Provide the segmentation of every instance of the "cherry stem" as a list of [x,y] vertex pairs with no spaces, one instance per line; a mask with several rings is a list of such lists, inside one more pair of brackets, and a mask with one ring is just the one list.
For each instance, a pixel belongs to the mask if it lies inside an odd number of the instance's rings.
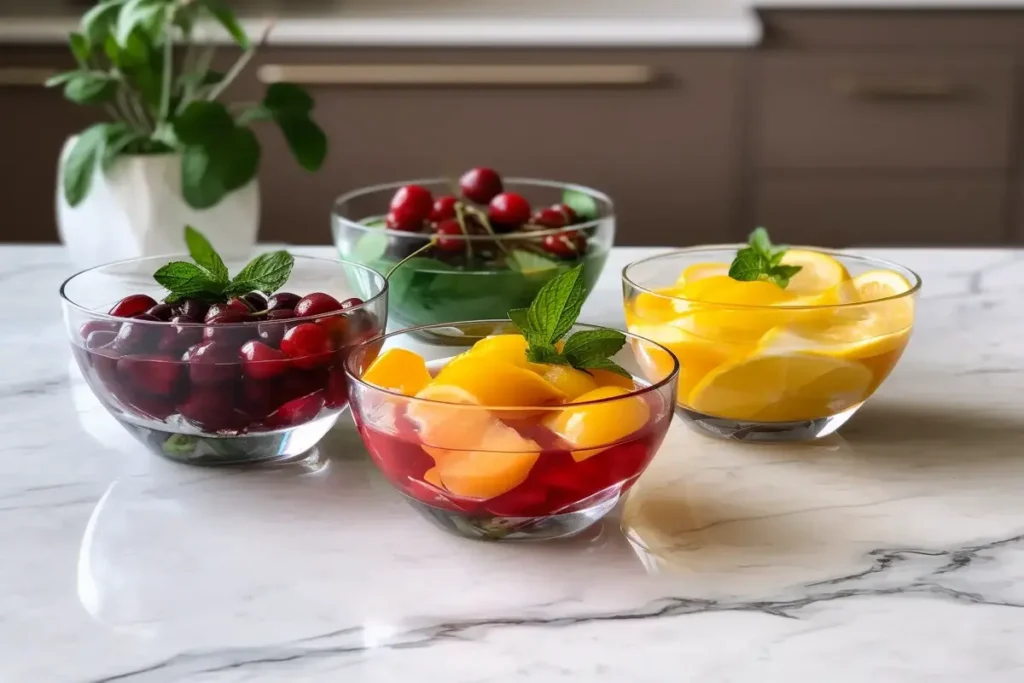
[[[456,220],[463,234],[468,237],[469,233],[465,219],[465,214],[466,208],[461,200],[457,200],[454,206],[454,208],[456,215]],[[473,256],[472,244],[471,240],[467,239],[466,242],[467,258],[472,260]]]
[[495,242],[500,249],[507,255],[509,255],[509,251],[502,243],[493,229],[486,213],[474,207],[465,206],[465,210],[479,220],[485,229],[491,236],[495,237]]
[[389,281],[391,277],[395,272],[395,271],[413,258],[433,247],[437,243],[437,239],[435,236],[426,244],[416,250],[404,258],[392,267],[385,276],[385,279]]

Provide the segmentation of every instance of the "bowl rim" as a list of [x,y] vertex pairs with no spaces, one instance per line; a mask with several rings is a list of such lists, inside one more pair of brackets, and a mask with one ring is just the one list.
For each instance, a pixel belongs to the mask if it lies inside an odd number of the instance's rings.
[[785,306],[766,304],[732,304],[711,302],[666,294],[641,285],[631,278],[629,272],[632,268],[658,260],[705,252],[735,250],[749,246],[744,243],[723,243],[725,244],[703,245],[673,250],[645,257],[629,263],[621,270],[621,281],[640,292],[672,301],[679,301],[704,307],[741,310],[774,310],[781,309],[789,311],[823,310],[849,308],[899,300],[916,294],[922,289],[922,278],[916,271],[890,260],[857,254],[841,250],[801,245],[787,245],[788,250],[814,251],[830,256],[872,265],[876,269],[886,269],[911,276],[911,287],[904,292],[880,298],[863,301],[829,304],[812,304]]
[[[465,325],[475,325],[491,323],[495,325],[502,324],[515,327],[510,319],[482,319],[425,325],[397,330],[375,338],[362,341],[350,348],[348,356],[345,360],[344,367],[347,378],[366,389],[406,400],[412,403],[455,406],[470,409],[534,412],[538,411],[555,412],[571,407],[595,405],[614,402],[658,391],[678,380],[681,366],[675,355],[663,345],[650,339],[625,331],[609,327],[576,322],[573,327],[581,327],[593,330],[613,330],[621,332],[626,336],[628,342],[633,339],[655,346],[672,358],[673,369],[661,380],[618,396],[551,406],[503,406],[464,404],[406,395],[400,392],[380,387],[366,382],[353,371],[354,360],[362,348],[374,344],[382,344],[390,338],[425,330]],[[673,412],[677,398],[673,396],[667,407],[667,412]]]
[[[66,305],[89,316],[94,320],[122,323],[127,322],[156,326],[171,325],[182,328],[205,328],[210,326],[207,322],[176,323],[169,321],[153,321],[115,316],[91,309],[71,299],[66,292],[67,287],[75,278],[94,271],[138,261],[164,259],[171,260],[189,260],[189,255],[182,253],[169,254],[130,258],[101,264],[78,271],[64,280],[59,289],[61,300]],[[362,310],[369,307],[389,293],[389,280],[383,275],[367,265],[342,259],[298,254],[291,254],[296,261],[310,261],[353,266],[372,275],[383,283],[379,291],[361,304],[345,309],[299,318],[285,319],[278,322],[300,321],[307,322]],[[216,326],[225,328],[250,326],[264,324],[271,321],[261,319],[230,323],[221,323]]]
[[[559,181],[517,177],[503,178],[503,184],[512,184],[574,190],[587,195],[607,205],[608,213],[593,220],[562,227],[542,230],[521,231],[492,235],[486,234],[458,235],[446,236],[446,239],[467,241],[514,242],[521,240],[533,240],[552,235],[557,235],[595,228],[616,220],[615,205],[612,199],[604,192],[584,185]],[[429,241],[435,235],[424,232],[410,232],[390,229],[382,226],[373,226],[347,218],[339,212],[338,207],[359,197],[387,190],[394,190],[406,185],[435,185],[449,182],[451,178],[433,177],[383,183],[355,189],[337,197],[332,205],[332,220],[336,221],[346,228],[362,232],[371,232],[407,239]]]

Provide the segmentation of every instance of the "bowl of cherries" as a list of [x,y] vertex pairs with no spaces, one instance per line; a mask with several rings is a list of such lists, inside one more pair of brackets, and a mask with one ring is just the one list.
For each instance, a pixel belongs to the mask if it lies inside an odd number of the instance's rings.
[[95,267],[72,276],[60,287],[64,316],[74,356],[90,388],[113,417],[158,455],[194,464],[244,464],[305,458],[349,404],[343,364],[351,347],[382,335],[387,315],[387,280],[365,266],[280,252],[262,254],[248,263],[225,263],[197,230],[185,229],[192,262],[152,256]]
[[405,327],[472,319],[504,318],[508,310],[528,306],[546,281],[582,263],[588,294],[602,270],[614,238],[615,220],[613,202],[601,192],[581,186],[542,180],[504,178],[490,168],[473,168],[456,180],[438,179],[401,182],[360,189],[340,197],[334,205],[333,230],[341,257],[386,273],[404,259],[408,259],[390,278],[390,314]]

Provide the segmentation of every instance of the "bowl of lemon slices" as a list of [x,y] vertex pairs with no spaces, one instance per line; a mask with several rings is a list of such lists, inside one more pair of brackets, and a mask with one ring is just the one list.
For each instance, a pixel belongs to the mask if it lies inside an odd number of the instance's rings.
[[[822,248],[773,246],[766,231],[757,229],[747,244],[687,248],[634,262],[622,271],[626,325],[632,334],[658,342],[680,362],[677,412],[700,428],[717,436],[752,441],[785,441],[815,439],[829,435],[845,423],[888,377],[906,348],[914,323],[916,298],[922,279],[908,268],[886,261]],[[653,347],[643,360],[653,374],[672,362]]]

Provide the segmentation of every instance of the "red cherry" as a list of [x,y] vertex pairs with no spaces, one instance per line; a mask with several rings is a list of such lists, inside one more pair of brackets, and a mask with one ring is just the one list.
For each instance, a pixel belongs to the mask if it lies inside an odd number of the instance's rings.
[[112,331],[103,329],[91,332],[85,340],[85,348],[91,350],[97,349],[109,345],[116,337],[116,333]]
[[158,346],[163,331],[159,325],[148,324],[155,322],[160,322],[156,317],[145,313],[133,317],[133,320],[146,322],[129,322],[123,323],[113,344],[121,354],[139,353],[153,350]]
[[172,307],[168,304],[164,303],[160,303],[147,310],[146,313],[153,316],[159,320],[164,321],[168,321],[174,315]]
[[171,326],[164,328],[159,346],[160,351],[179,355],[190,347],[202,341],[203,333],[203,328],[198,325],[196,321],[185,315],[178,315],[170,319]]
[[234,393],[217,386],[193,386],[187,399],[176,406],[178,412],[186,419],[204,431],[237,431],[243,429],[249,421],[249,417],[234,406]]
[[429,216],[433,208],[434,201],[430,191],[420,185],[407,185],[398,189],[392,198],[389,207],[392,213],[410,220],[425,221]]
[[229,382],[240,377],[242,368],[237,346],[216,341],[208,341],[189,348],[182,356],[182,360],[189,364],[189,377],[194,384],[213,384],[223,382]]
[[242,346],[239,353],[243,360],[243,371],[246,376],[259,380],[272,378],[286,371],[288,366],[284,354],[280,351],[258,341],[249,341]]
[[496,196],[504,190],[501,178],[497,172],[489,168],[479,167],[472,169],[464,174],[459,181],[460,189],[464,197],[478,204],[486,205]]
[[109,311],[109,315],[120,317],[133,317],[143,313],[158,304],[153,298],[143,294],[135,294],[124,298],[114,305]]
[[566,225],[571,225],[577,222],[578,217],[572,208],[565,204],[559,204],[551,207],[561,212],[565,217]]
[[325,405],[325,399],[321,390],[311,394],[294,399],[286,403],[268,416],[265,421],[266,425],[273,429],[299,425],[310,421],[318,415]]
[[268,300],[262,293],[255,291],[241,296],[240,300],[247,304],[248,308],[252,311],[263,311],[268,310]]
[[258,326],[258,335],[261,341],[270,346],[275,348],[279,346],[282,339],[289,326],[285,323],[281,322],[272,322],[292,319],[296,316],[291,309],[279,309],[271,310],[266,316],[266,322],[261,322]]
[[542,246],[547,252],[560,258],[573,258],[583,253],[586,246],[586,239],[581,233],[574,231],[545,236],[542,241]]
[[348,402],[348,388],[346,376],[342,367],[339,366],[330,368],[327,389],[327,406],[333,408],[340,408],[345,406]]
[[272,312],[277,310],[284,309],[292,311],[296,304],[302,299],[299,295],[287,292],[280,292],[271,296],[267,303],[267,310]]
[[532,222],[546,228],[559,228],[564,227],[569,224],[568,220],[565,214],[556,207],[548,207],[535,212],[532,218]]
[[88,339],[92,333],[98,331],[111,332],[116,335],[120,327],[120,323],[94,320],[90,320],[81,325],[79,332],[82,339]]
[[385,224],[387,229],[408,232],[419,232],[423,226],[423,222],[421,219],[401,213],[389,212],[385,218]]
[[240,396],[241,405],[244,412],[252,418],[258,420],[262,419],[272,412],[277,406],[277,383],[272,380],[261,380],[247,377],[242,381]]
[[434,232],[437,236],[436,247],[441,251],[451,253],[463,251],[466,244],[465,240],[461,238],[463,234],[462,229],[456,220],[445,220],[437,225]]
[[256,337],[258,333],[258,325],[252,324],[253,318],[249,312],[242,313],[229,310],[211,318],[208,316],[203,333],[204,340],[234,345],[236,349],[247,341]]
[[456,205],[459,200],[453,195],[443,195],[435,200],[432,211],[429,216],[429,220],[433,222],[439,222],[456,217]]
[[177,315],[187,316],[193,320],[200,321],[204,320],[209,308],[209,304],[201,299],[189,298],[176,305]]
[[304,369],[311,369],[327,363],[330,359],[333,350],[329,333],[324,327],[313,323],[302,323],[287,331],[282,339],[280,347],[285,356],[291,359],[297,367]]
[[356,297],[351,297],[341,302],[341,306],[342,310],[346,310],[360,306],[364,305],[365,302],[360,298]]
[[529,220],[531,213],[531,209],[527,200],[517,193],[508,192],[499,194],[492,199],[488,208],[488,213],[492,226],[496,231],[505,232],[515,229]]
[[142,354],[133,356],[123,356],[117,362],[117,372],[122,379],[136,388],[153,395],[166,396],[172,394],[177,387],[185,365],[179,360],[171,356],[155,354]]
[[296,317],[302,318],[314,316],[335,311],[342,309],[342,305],[333,297],[327,294],[319,292],[315,292],[307,295],[300,300],[295,306],[293,310]]
[[239,299],[233,299],[225,303],[215,303],[209,307],[204,317],[205,322],[210,322],[215,318],[225,313],[242,314],[248,315],[252,311],[245,302]]

